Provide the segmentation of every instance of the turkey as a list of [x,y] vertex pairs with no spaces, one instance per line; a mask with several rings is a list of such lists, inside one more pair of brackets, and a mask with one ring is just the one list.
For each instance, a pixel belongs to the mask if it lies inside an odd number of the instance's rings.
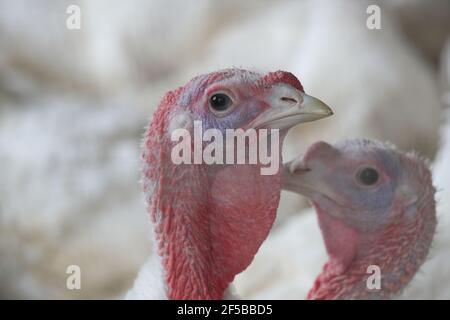
[[[171,135],[176,129],[184,129],[190,136],[195,136],[195,122],[200,120],[203,130],[216,129],[223,134],[226,129],[279,129],[279,137],[270,134],[270,144],[280,146],[289,128],[298,123],[320,119],[332,114],[331,110],[320,101],[305,94],[299,80],[291,73],[280,71],[268,73],[266,76],[240,69],[228,69],[196,77],[183,87],[166,94],[154,115],[146,134],[143,149],[143,186],[153,226],[153,251],[148,261],[142,268],[127,298],[136,299],[219,299],[229,296],[228,289],[235,276],[246,268],[267,236],[274,220],[281,190],[281,169],[273,175],[261,175],[262,161],[255,165],[220,163],[204,164],[174,163]],[[195,141],[186,152],[195,156]],[[250,141],[244,147],[250,157]],[[223,153],[228,154],[228,146]]]
[[[301,265],[309,265],[317,270],[324,264],[323,270],[312,285],[307,299],[385,299],[397,296],[412,279],[426,259],[435,231],[436,224],[435,193],[427,163],[414,153],[401,153],[392,145],[366,140],[346,140],[332,146],[324,142],[318,142],[310,147],[303,158],[287,164],[283,176],[283,188],[306,195],[313,203],[319,226],[314,228],[313,221],[306,215],[298,216],[286,227],[280,228],[261,248],[261,255],[267,254],[274,263],[267,265],[267,269],[273,268],[272,272],[279,275],[266,285],[265,296],[260,295],[256,298],[301,298],[313,280],[304,281],[309,275]],[[370,274],[368,270],[374,267],[378,268],[380,278],[378,287],[371,288],[367,285]],[[290,260],[290,264],[286,263],[287,251],[302,252]],[[278,265],[281,261],[290,267],[289,274]],[[322,234],[325,250],[320,250],[320,233]],[[266,264],[257,256],[254,263]],[[281,242],[289,240],[289,245],[282,246]],[[283,292],[288,290],[291,294],[283,297]],[[315,256],[309,252],[322,252]],[[247,272],[252,272],[252,265]]]

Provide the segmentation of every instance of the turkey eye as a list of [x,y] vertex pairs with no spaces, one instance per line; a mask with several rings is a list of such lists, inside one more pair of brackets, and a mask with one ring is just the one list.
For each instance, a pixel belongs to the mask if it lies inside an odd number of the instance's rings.
[[227,94],[223,93],[214,93],[209,99],[209,104],[212,111],[222,112],[226,111],[232,106],[233,102],[232,100]]
[[379,177],[379,173],[373,168],[365,168],[361,170],[358,175],[358,180],[363,184],[367,186],[375,185],[374,184],[378,182]]

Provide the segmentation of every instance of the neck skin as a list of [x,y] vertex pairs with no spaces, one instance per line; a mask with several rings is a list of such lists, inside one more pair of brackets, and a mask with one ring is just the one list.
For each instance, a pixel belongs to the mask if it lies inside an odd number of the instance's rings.
[[[175,202],[161,200],[161,213],[153,218],[158,246],[158,252],[162,259],[167,287],[167,295],[169,299],[222,299],[225,291],[238,273],[242,272],[251,262],[262,242],[267,236],[274,221],[280,193],[273,193],[278,188],[274,184],[274,179],[281,189],[280,175],[270,177],[270,180],[260,175],[259,167],[239,166],[224,167],[214,176],[205,180],[195,178],[203,175],[199,172],[191,172],[190,179],[178,178],[167,186],[161,186],[161,193],[171,190],[181,198],[182,202],[175,200]],[[236,176],[246,177],[240,181],[234,181]],[[187,210],[177,210],[174,206],[182,206]],[[244,195],[241,190],[252,190]],[[260,187],[270,185],[271,189]],[[197,171],[199,167],[194,167],[192,171]]]
[[[330,259],[323,268],[322,272],[317,278],[312,288],[308,294],[307,299],[388,299],[398,294],[413,277],[426,258],[435,231],[436,219],[433,199],[432,201],[423,201],[403,212],[388,226],[381,231],[370,233],[359,232],[347,225],[342,221],[322,211],[316,203],[315,205],[326,248]],[[373,278],[374,273],[373,269],[368,269],[370,265],[379,267],[381,279],[380,287],[369,289],[370,285],[374,283]],[[340,234],[346,234],[346,240],[339,242]]]
[[226,290],[236,275],[243,271],[249,265],[260,246],[267,236],[274,221],[281,191],[281,173],[271,176],[260,175],[260,165],[224,165],[220,166],[194,165],[174,165],[170,158],[170,151],[148,147],[156,144],[151,141],[154,136],[148,136],[144,153],[144,190],[147,196],[148,208],[154,227],[154,236],[163,271],[165,296],[170,299],[222,299]]

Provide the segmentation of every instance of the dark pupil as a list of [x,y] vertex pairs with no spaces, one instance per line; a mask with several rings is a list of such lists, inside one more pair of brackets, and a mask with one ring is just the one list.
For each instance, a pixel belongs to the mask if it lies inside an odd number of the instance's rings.
[[367,168],[362,170],[359,177],[361,182],[366,185],[371,185],[375,184],[378,180],[379,176],[378,172],[375,169],[371,168]]
[[210,99],[210,104],[212,108],[218,111],[223,111],[227,109],[231,103],[231,99],[225,94],[219,93],[218,94],[214,94]]

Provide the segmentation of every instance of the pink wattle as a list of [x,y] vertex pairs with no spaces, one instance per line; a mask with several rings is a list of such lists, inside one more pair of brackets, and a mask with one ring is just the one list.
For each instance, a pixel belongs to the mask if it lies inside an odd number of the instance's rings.
[[327,253],[329,257],[329,261],[325,265],[321,274],[316,279],[307,296],[307,300],[314,299],[318,299],[315,295],[318,290],[328,281],[330,277],[336,277],[346,272],[357,252],[357,245],[358,235],[357,231],[346,225],[343,221],[333,217],[322,210],[318,204],[314,203],[315,208]]
[[314,206],[317,214],[319,226],[321,229],[330,264],[335,269],[336,275],[345,272],[355,256],[357,251],[358,232],[339,219],[333,217],[329,214],[325,213],[316,203]]
[[[163,265],[166,272],[166,280],[168,287],[168,298],[173,299],[222,299],[225,291],[236,276],[248,267],[261,244],[266,238],[274,221],[278,204],[281,185],[280,175],[272,176],[260,176],[259,166],[241,166],[237,165],[225,168],[214,177],[198,179],[195,177],[202,177],[202,173],[197,171],[198,167],[190,167],[195,171],[188,175],[194,178],[190,180],[175,178],[169,187],[175,199],[160,204],[162,217],[153,216],[157,238],[160,244],[159,252],[163,259]],[[250,191],[243,194],[242,189]],[[190,169],[185,167],[184,173]]]

